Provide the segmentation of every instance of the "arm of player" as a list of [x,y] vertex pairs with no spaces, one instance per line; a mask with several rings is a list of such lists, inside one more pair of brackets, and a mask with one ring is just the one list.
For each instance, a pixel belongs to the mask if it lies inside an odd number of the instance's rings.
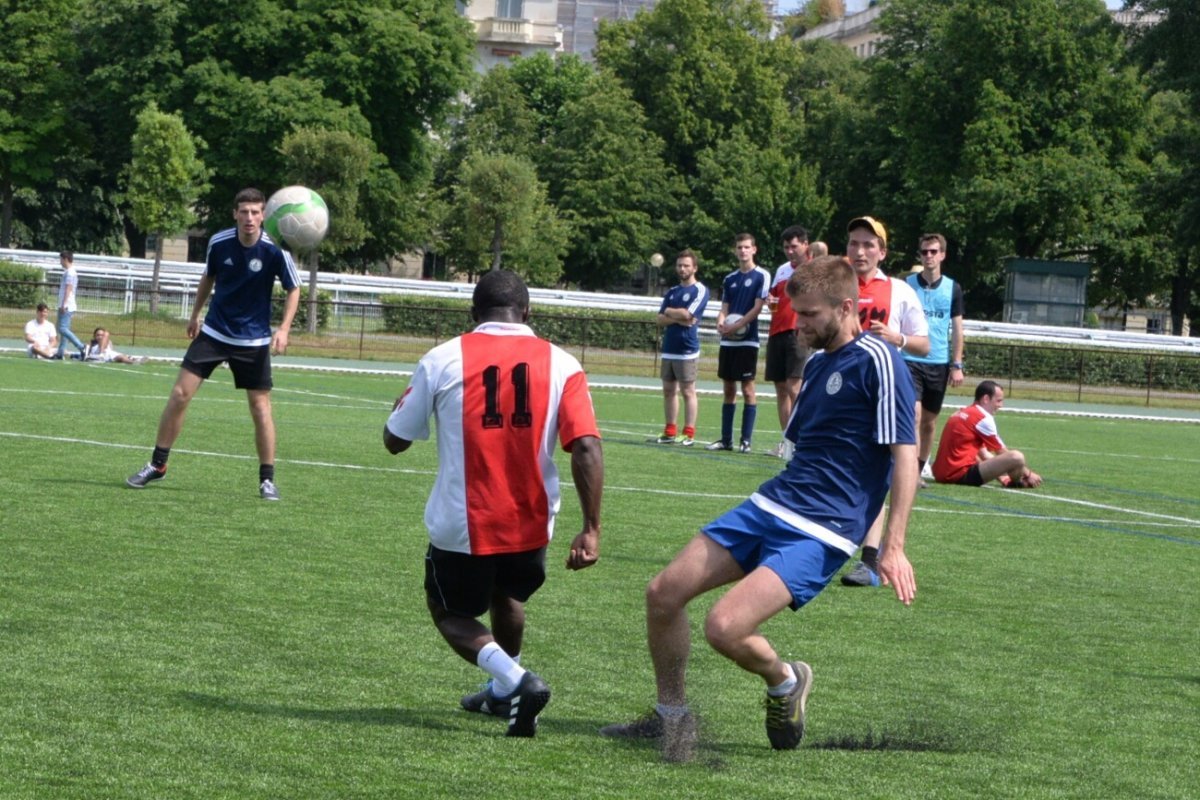
[[186,331],[188,339],[193,339],[198,335],[200,328],[199,318],[211,294],[215,281],[210,275],[204,274],[198,282],[195,298]]
[[765,304],[765,298],[756,298],[755,303],[751,310],[745,314],[739,324],[739,326],[749,324],[758,318]]
[[892,444],[890,448],[893,460],[890,504],[887,522],[878,562],[880,576],[883,583],[892,586],[898,599],[906,605],[911,605],[916,593],[916,582],[912,566],[904,551],[907,526],[916,492],[919,472],[916,447],[912,444]]
[[290,331],[299,303],[300,290],[297,285],[287,292],[284,303],[284,307],[281,322],[272,337],[272,352],[278,354],[284,354],[288,346]]
[[[953,316],[951,327],[951,340],[952,364],[962,364],[964,351],[964,328],[962,316]],[[963,384],[964,378],[964,372],[961,366],[950,368],[948,378],[950,386],[957,387]]]
[[[392,433],[386,422],[383,432],[383,444],[390,454],[395,455],[405,451],[412,445],[412,440],[402,438]],[[392,412],[394,412],[400,406],[404,399],[403,394],[394,401]]]
[[572,475],[581,506],[583,521],[583,530],[573,539],[566,563],[568,569],[577,570],[589,567],[596,563],[599,557],[600,516],[604,471],[602,447],[600,439],[594,436],[582,436],[571,443],[571,465]]

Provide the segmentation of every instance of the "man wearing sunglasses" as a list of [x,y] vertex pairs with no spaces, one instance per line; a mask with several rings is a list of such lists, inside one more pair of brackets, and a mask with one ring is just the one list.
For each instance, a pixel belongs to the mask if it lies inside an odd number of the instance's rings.
[[964,305],[961,285],[942,273],[942,263],[946,256],[946,239],[941,233],[928,233],[920,236],[919,243],[922,271],[908,276],[906,280],[918,297],[926,317],[930,342],[930,352],[924,356],[902,353],[912,373],[918,399],[918,460],[923,472],[931,454],[937,419],[943,404],[947,386],[960,386],[963,382],[963,327]]

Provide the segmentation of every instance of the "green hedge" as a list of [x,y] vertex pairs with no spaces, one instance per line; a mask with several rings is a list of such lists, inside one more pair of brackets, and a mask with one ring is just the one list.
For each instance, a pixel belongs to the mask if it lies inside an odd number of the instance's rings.
[[[318,290],[317,297],[317,330],[323,330],[327,326],[333,299],[332,293],[325,290]],[[290,330],[299,331],[307,330],[308,320],[308,290],[306,286],[301,286],[301,293],[298,308]],[[286,294],[280,286],[276,285],[273,293],[272,312],[271,321],[273,326],[277,328],[282,319],[284,301]]]
[[[656,351],[660,334],[654,317],[646,313],[563,307],[535,307],[531,311],[530,325],[538,335],[561,346],[583,346],[622,351]],[[385,330],[392,333],[440,339],[453,337],[471,329],[470,301],[398,295],[380,296]]]
[[32,309],[40,302],[45,301],[46,295],[42,284],[45,279],[45,274],[41,268],[0,260],[0,306],[10,308],[19,308]]
[[1151,389],[1167,391],[1200,392],[1200,357],[1185,355],[1132,351],[1088,349],[1069,346],[1050,347],[1009,342],[981,342],[968,339],[966,346],[969,372],[974,375],[1018,380],[1081,383],[1086,386],[1113,386],[1146,388],[1148,381]]

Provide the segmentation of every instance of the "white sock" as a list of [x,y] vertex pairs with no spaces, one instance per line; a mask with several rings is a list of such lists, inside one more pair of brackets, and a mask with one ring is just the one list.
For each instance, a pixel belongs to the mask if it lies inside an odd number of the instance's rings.
[[789,676],[785,681],[776,686],[768,687],[767,691],[768,695],[775,697],[785,696],[793,690],[797,683],[797,679],[793,669],[789,663],[784,662],[783,666]]
[[511,695],[516,689],[526,671],[495,642],[490,642],[481,649],[477,657],[477,665],[493,678],[492,692],[495,696],[501,698]]

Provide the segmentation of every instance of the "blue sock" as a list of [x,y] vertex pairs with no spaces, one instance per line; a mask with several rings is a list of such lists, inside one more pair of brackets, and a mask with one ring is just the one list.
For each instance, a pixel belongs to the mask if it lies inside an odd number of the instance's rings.
[[732,435],[734,420],[736,412],[736,403],[723,403],[722,409],[721,441],[727,444],[732,444]]
[[756,420],[757,406],[755,405],[745,404],[743,408],[741,432],[741,437],[742,441],[747,443],[751,442]]

